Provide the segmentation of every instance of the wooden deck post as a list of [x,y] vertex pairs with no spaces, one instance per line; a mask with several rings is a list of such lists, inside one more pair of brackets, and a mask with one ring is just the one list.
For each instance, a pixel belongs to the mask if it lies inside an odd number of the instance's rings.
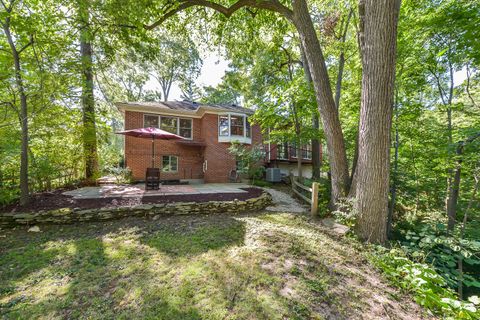
[[318,211],[318,192],[319,186],[318,182],[313,182],[312,184],[312,188],[311,207],[311,212],[312,216],[313,216],[317,215]]

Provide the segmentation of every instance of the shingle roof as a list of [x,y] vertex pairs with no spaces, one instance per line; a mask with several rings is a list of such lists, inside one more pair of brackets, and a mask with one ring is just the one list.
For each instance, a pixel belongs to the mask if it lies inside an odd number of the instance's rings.
[[116,105],[127,105],[133,107],[144,107],[158,109],[186,111],[191,111],[195,112],[201,107],[212,109],[218,109],[218,111],[228,111],[246,113],[250,114],[254,111],[251,109],[244,108],[240,106],[232,104],[207,104],[199,103],[185,100],[183,101],[176,101],[154,102],[120,102]]

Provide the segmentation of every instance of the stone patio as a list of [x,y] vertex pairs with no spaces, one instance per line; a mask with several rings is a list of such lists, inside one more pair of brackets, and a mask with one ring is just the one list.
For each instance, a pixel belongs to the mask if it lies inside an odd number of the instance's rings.
[[103,185],[96,187],[85,187],[65,192],[62,194],[72,196],[76,199],[87,199],[106,198],[113,197],[132,198],[148,196],[170,195],[222,193],[243,193],[248,191],[240,189],[252,187],[250,185],[239,183],[211,183],[207,184],[177,185],[162,185],[159,190],[151,190],[145,191],[145,184],[125,185]]

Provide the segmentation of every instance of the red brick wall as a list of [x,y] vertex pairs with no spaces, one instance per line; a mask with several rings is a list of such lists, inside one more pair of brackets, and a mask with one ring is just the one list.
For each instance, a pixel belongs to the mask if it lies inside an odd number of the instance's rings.
[[[204,147],[181,145],[175,141],[159,140],[155,140],[155,167],[161,167],[161,160],[163,155],[173,155],[178,156],[178,172],[174,173],[161,173],[161,179],[199,179],[204,178],[205,182],[228,182],[228,177],[231,170],[235,168],[235,160],[228,150],[230,143],[218,143],[218,116],[214,114],[206,114],[200,119],[193,119],[193,140],[203,142],[207,145]],[[134,179],[143,180],[145,174],[146,168],[151,166],[151,140],[149,139],[130,137],[125,137],[125,156],[126,164],[132,171]],[[137,112],[126,111],[125,116],[125,130],[143,127],[143,113]],[[252,144],[261,144],[262,138],[260,127],[255,124],[252,128]],[[207,171],[203,173],[203,163],[205,159],[207,162]]]
[[[203,178],[202,168],[203,160],[203,154],[202,147],[181,145],[175,141],[171,140],[155,140],[155,167],[161,167],[162,155],[172,155],[178,157],[178,171],[171,173],[161,172],[161,179],[199,179]],[[134,179],[139,180],[144,180],[146,168],[151,166],[152,143],[150,139],[125,136],[125,158],[126,164],[132,171]],[[143,127],[143,113],[126,111],[125,118],[125,130]],[[201,141],[201,132],[200,119],[193,119],[193,139],[197,141]]]

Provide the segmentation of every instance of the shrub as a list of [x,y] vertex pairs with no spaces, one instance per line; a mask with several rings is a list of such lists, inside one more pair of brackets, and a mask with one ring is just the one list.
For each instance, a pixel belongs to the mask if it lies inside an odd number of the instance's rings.
[[271,187],[272,185],[273,184],[267,181],[261,180],[255,180],[252,182],[252,186],[253,185],[261,187]]
[[433,267],[427,264],[415,262],[409,259],[406,254],[402,249],[396,248],[390,250],[383,247],[377,246],[370,256],[370,260],[380,269],[384,272],[387,277],[394,285],[414,294],[416,302],[423,306],[435,314],[454,319],[478,319],[480,316],[480,311],[477,307],[480,301],[477,296],[470,297],[468,302],[459,300],[454,291],[448,288],[446,280],[441,276],[437,272]]
[[117,167],[109,167],[106,171],[108,172],[107,173],[115,177],[117,185],[118,184],[131,183],[132,181],[132,173],[130,169],[131,168],[125,167],[127,168]]
[[[462,239],[454,233],[448,234],[444,224],[438,224],[434,227],[428,224],[423,224],[416,230],[400,230],[403,237],[401,244],[403,249],[414,261],[421,262],[426,262],[432,265],[443,277],[450,288],[455,289],[458,287],[459,272],[457,264],[460,258],[463,262],[464,268],[468,270],[475,270],[480,264],[480,242],[467,239]],[[462,275],[463,286],[480,288],[480,281],[471,274],[465,271]]]
[[239,164],[239,169],[237,170],[241,173],[247,174],[249,178],[254,181],[262,178],[264,173],[265,169],[261,164],[261,161],[264,157],[264,152],[260,146],[256,146],[248,147],[234,140],[228,150],[233,155],[234,155]]
[[352,228],[355,226],[358,214],[354,207],[355,199],[351,198],[341,198],[337,205],[337,209],[334,211],[332,213],[336,220],[343,224],[344,224]]

